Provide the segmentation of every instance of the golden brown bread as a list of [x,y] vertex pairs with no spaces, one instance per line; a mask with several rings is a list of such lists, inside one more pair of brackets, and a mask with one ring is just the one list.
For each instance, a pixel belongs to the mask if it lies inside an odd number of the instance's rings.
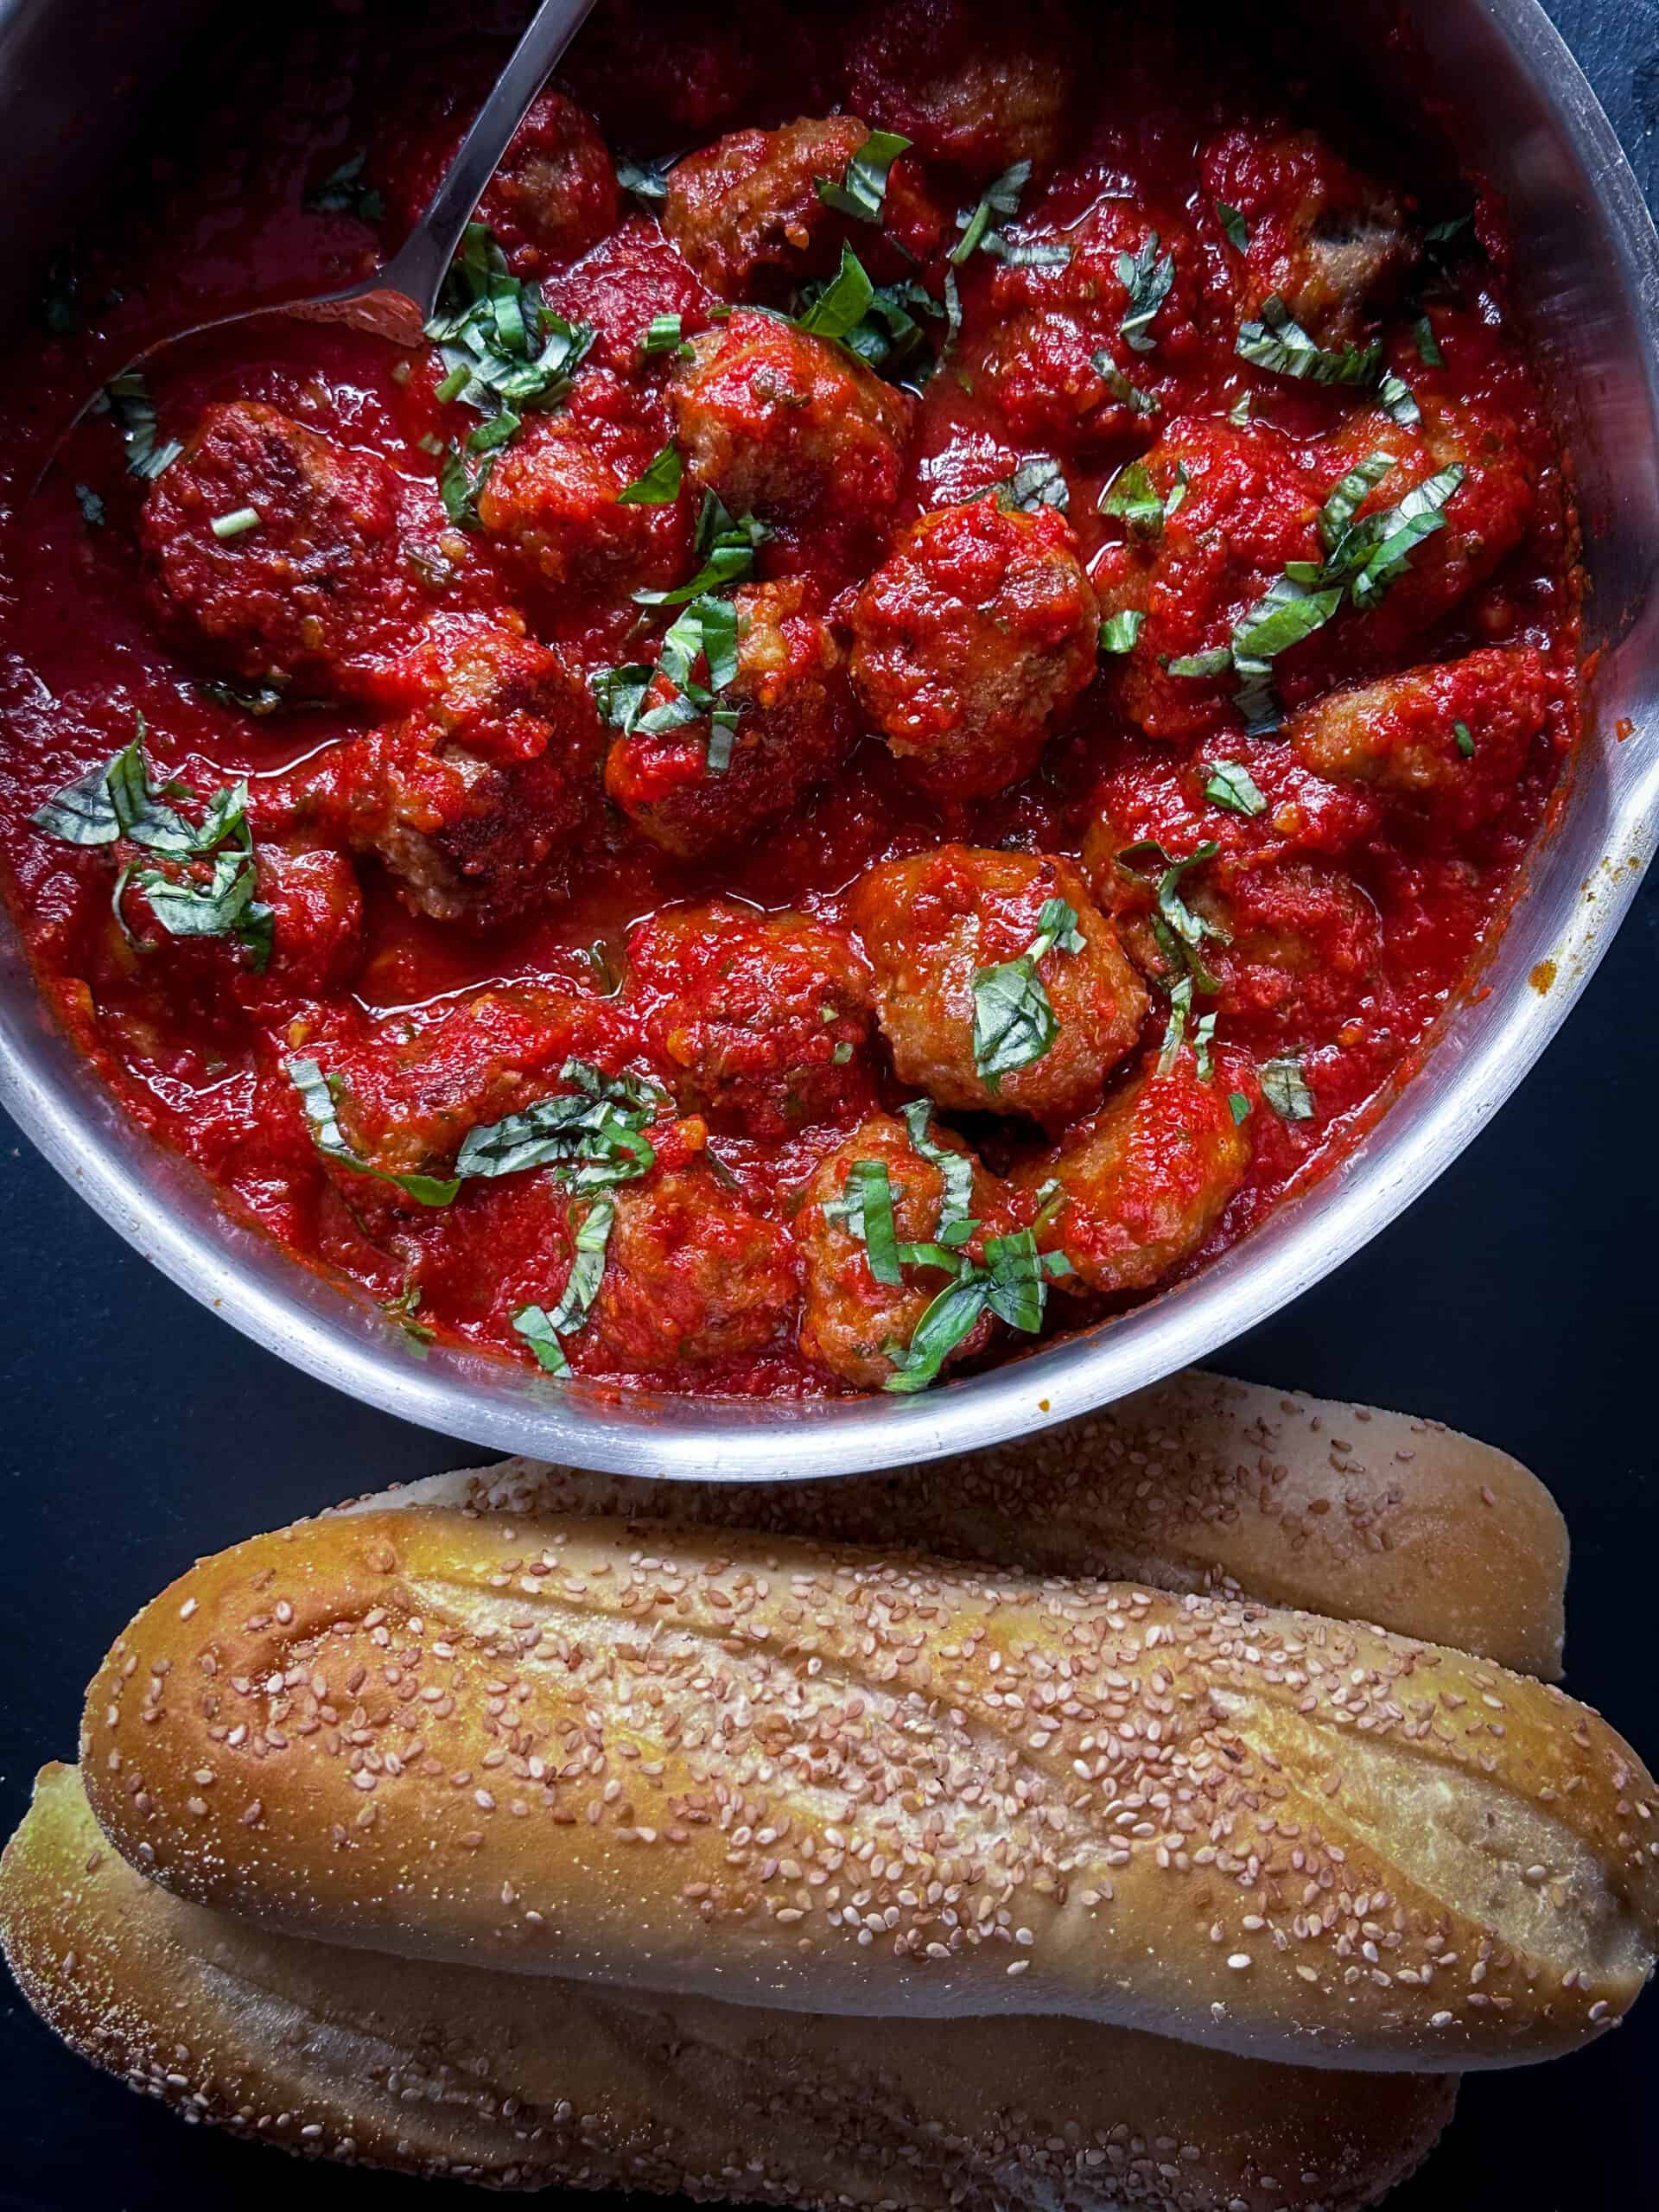
[[1651,1966],[1659,1889],[1652,1784],[1626,1745],[1585,1707],[1485,1661],[1304,1614],[722,1533],[549,1516],[529,1522],[411,1504],[305,1523],[202,1562],[137,1618],[90,1689],[83,1757],[92,1809],[120,1851],[178,1893],[301,1933],[388,1949],[814,2012],[938,2016],[1065,2012],[1295,2062],[1440,2069],[1531,2060],[1577,2046],[1628,2008]]
[[620,2187],[855,2212],[1107,2212],[1127,2203],[1154,2212],[1338,2212],[1373,2203],[1425,2156],[1450,2114],[1456,2083],[1445,2076],[1363,2076],[1284,2068],[1069,2019],[860,2022],[772,2014],[692,1998],[669,1999],[340,1949],[283,1936],[174,1898],[137,1876],[103,1843],[72,1767],[44,1769],[29,1813],[0,1863],[0,1939],[28,2001],[78,2051],[191,2115],[300,2153],[515,2186]]
[[1374,1408],[1300,1396],[1192,1370],[1084,1419],[997,1449],[833,1483],[684,1484],[594,1474],[521,1460],[416,1484],[407,1494],[423,1503],[507,1500],[534,1479],[543,1510],[764,1530],[831,1541],[913,1546],[938,1555],[1049,1573],[1144,1581],[1162,1588],[1237,1596],[1351,1618],[1493,1657],[1522,1673],[1560,1678],[1568,1537],[1560,1511],[1541,1482],[1512,1457],[1431,1421]]

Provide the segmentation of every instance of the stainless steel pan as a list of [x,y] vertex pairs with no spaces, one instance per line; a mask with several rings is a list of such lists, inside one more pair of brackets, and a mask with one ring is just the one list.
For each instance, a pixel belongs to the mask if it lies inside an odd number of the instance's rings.
[[[174,1280],[269,1349],[368,1403],[473,1441],[609,1470],[702,1478],[817,1478],[983,1446],[1077,1414],[1202,1358],[1309,1288],[1393,1219],[1479,1133],[1560,1026],[1630,903],[1654,845],[1659,791],[1659,245],[1610,125],[1561,41],[1534,0],[1414,0],[1421,77],[1455,110],[1459,151],[1506,194],[1519,249],[1519,302],[1544,359],[1560,423],[1574,457],[1586,524],[1588,645],[1600,649],[1588,690],[1586,740],[1560,817],[1532,855],[1512,914],[1470,1001],[1449,1010],[1427,1065],[1344,1165],[1206,1271],[1128,1317],[922,1398],[795,1407],[633,1396],[622,1402],[438,1348],[422,1357],[375,1311],[289,1262],[270,1243],[228,1223],[203,1182],[132,1128],[41,1013],[10,927],[0,923],[0,1103],[101,1215]],[[0,248],[0,283],[21,285],[18,247],[44,228],[34,211],[95,187],[174,41],[163,35],[193,10],[104,0],[0,0],[0,139],[10,149],[10,248]],[[1384,0],[1344,11],[1344,33],[1364,55],[1364,83],[1385,86]],[[1599,1141],[1588,1116],[1578,1140]]]

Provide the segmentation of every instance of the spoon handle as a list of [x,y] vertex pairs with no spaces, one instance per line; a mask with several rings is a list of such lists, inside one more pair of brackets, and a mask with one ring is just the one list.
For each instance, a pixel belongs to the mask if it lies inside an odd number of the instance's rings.
[[532,103],[594,6],[595,0],[543,0],[467,134],[449,168],[414,231],[375,283],[404,294],[429,319],[454,253],[486,188]]

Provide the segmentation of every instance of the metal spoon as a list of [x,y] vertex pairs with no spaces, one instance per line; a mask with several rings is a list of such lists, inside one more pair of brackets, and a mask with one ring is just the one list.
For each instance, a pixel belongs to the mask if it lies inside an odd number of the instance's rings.
[[[348,288],[303,301],[257,307],[198,323],[151,343],[124,365],[117,378],[147,367],[172,348],[214,331],[285,319],[346,323],[410,348],[419,346],[467,222],[530,108],[594,6],[595,0],[543,0],[470,128],[418,224],[389,264]],[[36,480],[36,489],[72,431],[101,402],[110,379],[88,398],[58,437]]]

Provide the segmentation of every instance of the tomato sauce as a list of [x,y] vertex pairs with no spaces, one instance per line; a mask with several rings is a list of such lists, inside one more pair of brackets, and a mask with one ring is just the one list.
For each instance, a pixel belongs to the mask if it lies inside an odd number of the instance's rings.
[[[1036,1314],[981,1298],[948,1355],[980,1363],[1108,1313],[1202,1264],[1344,1156],[1477,961],[1576,738],[1574,521],[1560,455],[1504,296],[1502,214],[1425,139],[1372,139],[1347,95],[1225,12],[1178,37],[1150,9],[1007,11],[933,0],[817,16],[738,0],[715,21],[639,4],[602,5],[482,205],[505,271],[584,334],[568,385],[524,416],[486,468],[445,361],[330,326],[270,325],[171,353],[140,398],[84,422],[39,493],[27,490],[44,439],[140,345],[202,318],[352,281],[398,243],[512,40],[511,6],[449,25],[341,0],[302,10],[238,54],[222,105],[194,94],[156,122],[125,201],[59,257],[51,321],[8,378],[0,653],[0,868],[44,998],[130,1114],[209,1178],[229,1210],[429,1336],[528,1360],[549,1315],[558,1361],[603,1383],[781,1397],[888,1386],[957,1265],[982,1284],[1039,1249]],[[194,824],[241,778],[259,909],[205,934],[194,924],[221,859],[114,838],[77,845],[35,819],[143,733],[154,803]],[[580,1065],[632,1131],[587,1187],[567,1163],[456,1172],[510,1118],[574,1092]],[[810,322],[851,252],[909,329],[878,374]],[[1046,1113],[1041,1050],[982,1039],[983,979],[1001,966],[1020,1017],[1058,1023],[1065,1111]],[[679,676],[663,637],[712,543],[708,486],[749,549],[710,589]],[[895,1179],[902,1283],[847,1194],[876,1160]],[[906,1150],[895,1109],[931,1096],[935,1152]],[[973,1211],[953,1224],[944,1147],[973,1162]],[[617,502],[671,447],[673,494]],[[127,464],[176,440],[185,449],[149,481]],[[1013,887],[978,855],[1029,859]],[[1035,1077],[1001,1090],[995,1052]]]

